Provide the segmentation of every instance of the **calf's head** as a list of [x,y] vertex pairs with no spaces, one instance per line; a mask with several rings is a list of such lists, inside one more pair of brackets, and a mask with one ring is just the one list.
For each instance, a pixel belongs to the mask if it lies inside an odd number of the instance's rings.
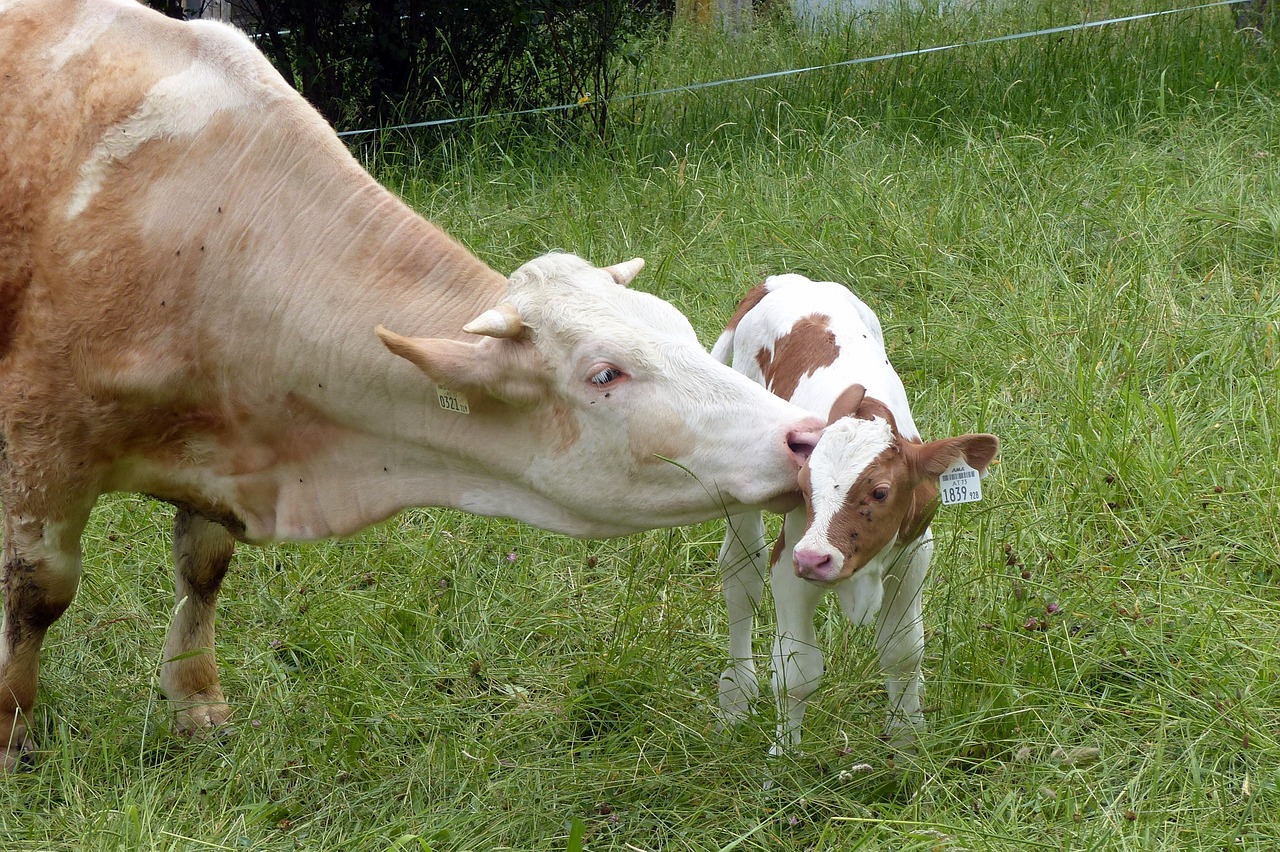
[[540,514],[522,513],[513,505],[510,515],[574,535],[617,535],[650,528],[690,523],[755,506],[783,508],[798,501],[797,470],[813,448],[824,424],[707,355],[686,317],[662,299],[626,287],[644,265],[641,259],[599,269],[570,254],[549,254],[526,264],[510,276],[505,300],[463,327],[476,341],[405,337],[379,330],[389,350],[413,362],[435,383],[497,402],[495,417],[509,425],[502,446],[482,447],[487,466],[537,495]]
[[904,439],[897,430],[892,413],[879,401],[862,395],[860,386],[854,386],[853,414],[837,417],[828,427],[799,475],[807,512],[806,530],[792,552],[796,575],[816,582],[831,583],[850,577],[889,545],[910,543],[926,530],[936,507],[939,476],[961,457],[975,470],[984,471],[998,452],[998,438],[989,434],[971,434],[923,443]]

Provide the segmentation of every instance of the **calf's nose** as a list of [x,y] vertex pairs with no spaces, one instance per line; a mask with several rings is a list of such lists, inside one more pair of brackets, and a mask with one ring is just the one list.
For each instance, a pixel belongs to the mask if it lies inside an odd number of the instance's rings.
[[797,576],[803,579],[824,582],[828,581],[834,573],[834,558],[828,553],[804,549],[796,549],[793,553],[794,570]]
[[791,428],[786,434],[786,443],[793,460],[798,468],[809,458],[821,435],[825,425],[819,418],[813,417],[800,422]]

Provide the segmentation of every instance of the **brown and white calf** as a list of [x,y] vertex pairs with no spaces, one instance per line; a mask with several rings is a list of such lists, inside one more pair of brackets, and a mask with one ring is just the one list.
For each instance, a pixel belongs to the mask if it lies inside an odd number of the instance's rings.
[[[844,615],[857,626],[875,619],[877,646],[889,696],[888,728],[891,732],[921,724],[922,589],[932,552],[931,518],[935,509],[940,475],[959,458],[982,472],[996,455],[999,441],[991,434],[973,434],[922,443],[901,381],[887,358],[880,323],[874,312],[844,286],[791,274],[771,277],[746,295],[712,354],[784,398],[828,419],[829,425],[800,474],[805,506],[787,513],[769,565],[777,622],[772,681],[779,720],[773,754],[798,745],[807,701],[819,684],[825,667],[812,622],[819,602],[828,592],[836,592]],[[730,517],[720,557],[730,628],[730,664],[719,680],[719,704],[727,721],[745,717],[759,690],[752,655],[753,615],[763,593],[767,545],[760,511]]]
[[[217,725],[229,718],[212,653],[215,603],[234,545],[350,534],[410,506],[443,506],[514,518],[568,535],[597,537],[694,522],[774,501],[796,505],[796,473],[823,423],[714,360],[701,348],[688,321],[668,303],[624,287],[641,269],[639,259],[600,269],[570,255],[545,255],[504,278],[380,186],[241,32],[211,21],[174,22],[132,0],[0,0],[0,501],[3,505],[4,622],[0,642],[0,769],[10,768],[34,747],[28,732],[43,636],[72,600],[81,574],[80,536],[98,495],[114,491],[144,492],[177,506],[174,546],[178,606],[169,631],[160,681],[185,730]],[[743,452],[761,460],[758,471],[740,467]]]

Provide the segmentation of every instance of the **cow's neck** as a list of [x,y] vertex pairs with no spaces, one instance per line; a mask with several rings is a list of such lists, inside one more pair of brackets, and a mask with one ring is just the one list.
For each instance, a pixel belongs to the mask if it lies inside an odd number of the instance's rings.
[[[257,245],[247,245],[240,223],[236,233],[220,234],[218,216],[230,214],[234,198],[209,205],[217,210],[200,241],[209,262],[199,269],[201,302],[192,306],[191,327],[175,334],[199,340],[200,370],[218,377],[214,398],[199,400],[186,458],[176,461],[162,448],[131,456],[112,476],[112,487],[141,491],[201,508],[215,518],[238,517],[249,540],[308,539],[351,533],[411,505],[442,505],[485,510],[475,501],[511,499],[501,486],[512,459],[487,458],[497,477],[459,448],[488,444],[501,454],[505,445],[502,424],[512,411],[477,399],[469,416],[447,412],[438,405],[435,385],[415,368],[387,351],[373,331],[379,323],[411,336],[463,338],[462,325],[503,298],[505,279],[371,180],[353,162],[344,179],[317,188],[302,179],[276,190],[278,203],[264,205],[251,228]],[[324,216],[287,217],[282,208],[325,212]],[[246,247],[229,267],[219,252]],[[226,268],[239,269],[239,280],[227,280]],[[152,372],[147,381],[166,381]]]

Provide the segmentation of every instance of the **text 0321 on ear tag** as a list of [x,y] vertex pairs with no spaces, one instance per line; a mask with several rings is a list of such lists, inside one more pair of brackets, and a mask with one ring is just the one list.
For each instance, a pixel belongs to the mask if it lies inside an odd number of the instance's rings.
[[463,394],[441,386],[437,386],[437,397],[439,405],[443,410],[465,415],[470,413],[470,410],[467,399]]
[[979,473],[962,459],[958,460],[941,475],[939,482],[939,494],[942,505],[953,505],[980,501],[982,497]]

